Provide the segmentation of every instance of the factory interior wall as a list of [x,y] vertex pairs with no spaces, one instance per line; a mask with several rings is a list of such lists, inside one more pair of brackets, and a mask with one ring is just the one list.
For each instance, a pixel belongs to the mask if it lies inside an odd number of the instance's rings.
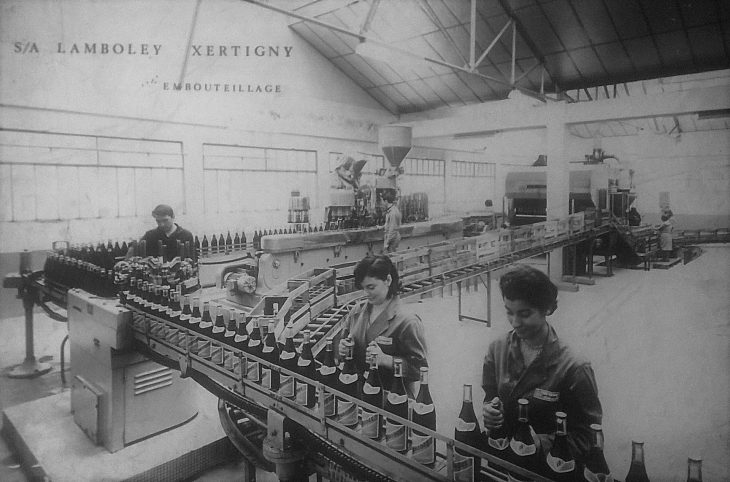
[[[619,160],[607,159],[605,163],[625,170],[621,174],[621,183],[628,183],[628,169],[635,170],[633,179],[637,195],[636,206],[646,223],[660,223],[660,193],[668,193],[675,220],[675,229],[715,229],[730,226],[730,141],[725,130],[698,132],[684,132],[678,135],[643,133],[637,136],[602,137],[602,147],[605,153],[616,156]],[[538,155],[545,152],[545,129],[531,129],[510,131],[450,144],[454,148],[482,150],[488,161],[496,164],[498,173],[495,183],[495,209],[500,210],[506,172],[530,170]],[[574,170],[586,167],[580,162],[593,150],[594,140],[568,135],[565,150]]]

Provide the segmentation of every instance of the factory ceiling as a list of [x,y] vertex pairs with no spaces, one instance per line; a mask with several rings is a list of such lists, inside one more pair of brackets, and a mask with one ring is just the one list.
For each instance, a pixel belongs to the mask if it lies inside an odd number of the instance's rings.
[[[515,89],[545,101],[561,99],[573,102],[647,93],[646,80],[709,72],[730,68],[730,2],[722,0],[475,0],[247,0],[264,7],[290,13],[290,27],[394,115],[414,113],[504,99]],[[647,127],[661,134],[729,127],[726,119],[705,119],[654,119]],[[643,124],[603,127],[603,135],[631,135],[644,128]],[[592,135],[591,127],[587,126],[575,135]]]

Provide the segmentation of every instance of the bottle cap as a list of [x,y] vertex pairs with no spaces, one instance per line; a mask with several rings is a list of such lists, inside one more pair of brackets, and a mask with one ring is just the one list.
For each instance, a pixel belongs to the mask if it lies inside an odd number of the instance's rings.
[[561,411],[558,411],[555,413],[556,417],[565,419],[566,417],[567,419],[567,415],[566,413]]
[[528,405],[529,403],[527,399],[522,398],[518,400],[518,404],[523,405]]
[[602,431],[602,425],[594,423],[590,425],[590,428],[595,431]]

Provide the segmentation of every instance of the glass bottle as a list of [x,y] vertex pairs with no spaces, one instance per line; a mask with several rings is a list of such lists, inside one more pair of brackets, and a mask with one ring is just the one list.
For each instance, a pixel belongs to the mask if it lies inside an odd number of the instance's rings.
[[[402,360],[398,358],[393,359],[394,371],[394,375],[390,391],[386,397],[384,408],[387,412],[407,420],[409,419],[408,408],[408,397],[402,375]],[[386,445],[393,450],[404,454],[408,448],[407,426],[400,422],[390,417],[386,417],[385,429]]]
[[702,458],[696,456],[692,456],[688,458],[688,469],[687,482],[702,482]]
[[[428,367],[420,367],[420,388],[413,407],[412,414],[412,422],[436,432],[436,413],[435,408],[430,391],[428,381]],[[433,467],[435,463],[435,438],[431,436],[413,429],[411,436],[412,446],[412,455],[413,459],[422,464]]]
[[534,431],[529,422],[529,414],[528,410],[529,402],[527,399],[518,399],[518,427],[510,442],[510,459],[516,464],[524,468],[533,472],[539,473],[542,466],[540,456],[537,452],[537,445],[533,435]]
[[[279,355],[279,364],[282,368],[296,373],[297,369],[298,356],[294,345],[293,328],[289,324],[286,329],[286,334],[285,343]],[[282,371],[280,375],[280,383],[279,394],[283,397],[294,400],[296,394],[295,389],[295,379],[293,375],[286,373]]]
[[201,321],[202,317],[200,306],[200,297],[194,297],[193,299],[192,310],[191,315],[189,319],[189,324],[193,329],[197,329]]
[[237,329],[236,321],[237,319],[237,310],[233,309],[229,309],[229,315],[225,330],[223,336],[223,342],[231,348],[234,344],[234,340],[236,335]]
[[[311,380],[316,380],[318,375],[315,364],[312,350],[311,333],[309,330],[303,330],[303,340],[301,346],[300,354],[297,361],[297,373]],[[312,408],[316,405],[316,386],[303,380],[295,379],[296,402],[301,405]]]
[[233,342],[235,347],[244,351],[248,351],[248,345],[249,335],[247,330],[245,313],[239,311],[239,317],[238,322],[236,328],[236,333]]
[[[320,383],[331,389],[336,389],[339,379],[339,370],[335,361],[333,346],[333,337],[328,337],[326,341],[325,352],[323,362],[318,371],[318,379]],[[337,416],[337,405],[334,394],[330,391],[325,391],[324,396],[324,413],[326,417],[333,418]]]
[[[481,429],[474,410],[472,395],[472,384],[464,384],[463,389],[463,399],[461,408],[455,429],[455,440],[480,450],[482,437]],[[477,475],[481,470],[481,458],[457,448],[456,447],[454,455],[454,473],[458,480],[471,481],[475,480]]]
[[276,320],[269,320],[267,333],[264,338],[261,354],[262,359],[268,362],[268,364],[262,364],[261,372],[262,380],[262,385],[274,392],[278,392],[280,384],[279,373],[271,367],[278,365],[279,359],[279,349],[275,334]]
[[217,340],[222,342],[226,329],[225,319],[223,313],[224,307],[218,304],[216,315],[212,329],[212,337]]
[[[353,356],[353,346],[348,346],[342,370],[339,375],[339,379],[338,390],[354,398],[358,398],[358,376],[356,367]],[[337,401],[339,418],[338,421],[342,424],[348,427],[353,428],[357,426],[359,421],[358,407],[356,403],[339,397]]]
[[[252,328],[249,337],[246,352],[260,359],[262,347],[261,332],[259,325],[259,321],[258,317],[254,317],[252,323]],[[261,383],[261,365],[258,360],[248,356],[246,366],[246,378],[250,381],[257,383]]]
[[[384,409],[384,394],[375,356],[368,357],[369,368],[367,376],[363,385],[362,401],[381,409]],[[361,407],[361,431],[363,435],[372,439],[378,439],[381,437],[382,415],[365,407]]]
[[547,471],[548,477],[557,482],[571,482],[577,480],[577,474],[576,461],[573,455],[567,439],[567,413],[559,411],[556,414],[556,425],[555,438],[553,444],[546,458],[546,462],[549,470]]
[[584,462],[583,479],[589,482],[614,482],[612,477],[603,452],[604,446],[604,438],[601,424],[591,424],[590,427],[593,433],[593,440],[591,448]]
[[[503,460],[507,460],[507,450],[509,446],[510,438],[506,424],[503,422],[500,426],[488,431],[486,452],[496,456]],[[503,412],[503,405],[501,401],[497,396],[490,403],[493,408]]]
[[632,441],[632,459],[629,471],[625,479],[625,482],[649,482],[649,479],[646,470],[644,459],[644,443],[640,441]]

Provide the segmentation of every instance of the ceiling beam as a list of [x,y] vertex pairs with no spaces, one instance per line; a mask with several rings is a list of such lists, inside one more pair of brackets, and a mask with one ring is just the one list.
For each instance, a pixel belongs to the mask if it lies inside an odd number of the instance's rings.
[[[566,126],[577,124],[677,116],[721,109],[730,109],[730,89],[726,86],[715,86],[706,88],[601,100],[565,104],[565,118]],[[430,120],[409,122],[404,117],[403,122],[413,127],[413,138],[423,138],[452,136],[467,132],[518,130],[544,128],[560,106],[552,103],[536,107],[520,108],[510,100],[485,103],[453,110],[454,116]]]
[[471,70],[474,71],[489,53],[507,29],[511,24],[513,20],[508,20],[507,22],[490,44],[485,50],[480,57],[476,62],[472,62]]
[[369,30],[376,11],[381,0],[372,0],[370,7],[364,22],[360,30],[360,34],[365,34]]
[[[286,15],[335,31],[339,33],[357,38],[361,42],[368,42],[373,44],[393,51],[408,58],[413,58],[445,67],[453,70],[462,72],[477,76],[484,79],[501,84],[512,86],[510,82],[492,77],[475,71],[471,71],[467,66],[459,66],[433,58],[417,55],[413,53],[384,42],[377,40],[362,34],[293,12],[258,0],[243,0],[248,3]],[[554,100],[545,95],[523,87],[515,87],[524,94],[544,102],[548,100]]]

